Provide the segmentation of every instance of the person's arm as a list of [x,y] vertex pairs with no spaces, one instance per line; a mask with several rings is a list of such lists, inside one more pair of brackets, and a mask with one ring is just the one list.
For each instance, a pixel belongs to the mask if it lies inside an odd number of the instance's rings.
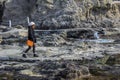
[[35,32],[34,34],[34,38],[35,44],[37,42]]
[[33,29],[33,40],[36,44],[36,39],[35,32]]

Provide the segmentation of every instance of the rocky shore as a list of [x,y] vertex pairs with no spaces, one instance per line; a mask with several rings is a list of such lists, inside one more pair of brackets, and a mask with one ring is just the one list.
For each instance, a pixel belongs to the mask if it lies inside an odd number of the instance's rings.
[[[57,60],[52,61],[48,60],[42,61],[28,62],[24,61],[16,62],[7,61],[1,62],[2,66],[0,68],[0,72],[1,70],[0,76],[1,80],[97,80],[118,80],[120,79],[119,75],[120,71],[119,59],[118,55],[112,56],[114,55],[110,56],[105,63],[94,63],[98,60],[93,61],[87,60],[61,60],[57,61]],[[112,60],[115,59],[113,60],[115,61],[111,61],[112,58]],[[117,60],[116,57],[116,56],[117,56]],[[110,65],[109,63],[110,61]],[[107,56],[106,57],[107,59]]]
[[[3,80],[97,80],[119,80],[119,71],[120,67],[119,62],[119,51],[120,53],[119,47],[120,49],[119,40],[119,29],[107,30],[106,28],[106,34],[100,34],[100,39],[96,39],[94,35],[94,30],[78,30],[73,32],[69,31],[67,32],[61,31],[55,32],[57,31],[49,32],[36,32],[37,39],[38,41],[36,45],[37,45],[37,52],[39,56],[38,58],[34,58],[31,52],[31,50],[27,55],[29,56],[26,59],[21,57],[22,53],[27,47],[25,41],[26,43],[27,37],[27,30],[21,26],[17,26],[13,28],[6,28],[6,26],[1,26],[1,33],[0,58],[0,73],[0,79]],[[104,42],[103,43],[102,39],[108,41]],[[108,40],[112,40],[111,42]],[[85,36],[84,34],[85,31]]]
[[[120,25],[119,20],[120,22],[120,15],[119,13],[120,9],[120,5],[112,0],[0,0],[0,14],[4,13],[0,17],[0,80],[120,80]],[[27,54],[28,58],[23,58],[22,55],[23,51],[27,48],[26,44],[27,36],[27,24],[28,26],[27,19],[29,17],[30,21],[34,21],[36,24],[36,29],[35,34],[37,38],[36,51],[39,56],[40,57],[34,58],[31,50]],[[13,23],[8,27],[9,19]],[[6,7],[2,8],[4,2],[5,6]]]

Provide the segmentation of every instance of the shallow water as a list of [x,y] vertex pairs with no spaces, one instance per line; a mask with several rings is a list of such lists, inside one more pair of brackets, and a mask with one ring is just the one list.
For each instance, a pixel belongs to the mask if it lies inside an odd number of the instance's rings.
[[113,43],[115,41],[111,39],[95,39],[93,40],[80,40],[83,41],[89,42],[102,43]]
[[95,38],[99,39],[100,38],[98,32],[95,32],[94,35]]

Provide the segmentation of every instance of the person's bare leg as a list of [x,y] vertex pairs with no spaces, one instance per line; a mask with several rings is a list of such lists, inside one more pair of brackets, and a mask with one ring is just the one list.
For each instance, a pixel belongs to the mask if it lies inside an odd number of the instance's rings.
[[25,53],[26,53],[32,48],[30,46],[26,49]]
[[27,55],[25,53],[26,53],[32,48],[29,46],[24,53],[22,56],[22,57],[27,58]]
[[35,57],[39,57],[37,53],[35,52],[35,48],[36,48],[34,44],[33,47],[33,56]]

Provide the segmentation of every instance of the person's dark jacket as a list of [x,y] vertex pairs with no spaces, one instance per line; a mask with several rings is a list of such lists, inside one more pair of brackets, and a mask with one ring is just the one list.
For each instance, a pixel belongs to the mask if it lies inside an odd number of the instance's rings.
[[31,26],[28,26],[28,40],[30,40],[34,42],[35,44],[36,42],[36,38],[34,30]]

